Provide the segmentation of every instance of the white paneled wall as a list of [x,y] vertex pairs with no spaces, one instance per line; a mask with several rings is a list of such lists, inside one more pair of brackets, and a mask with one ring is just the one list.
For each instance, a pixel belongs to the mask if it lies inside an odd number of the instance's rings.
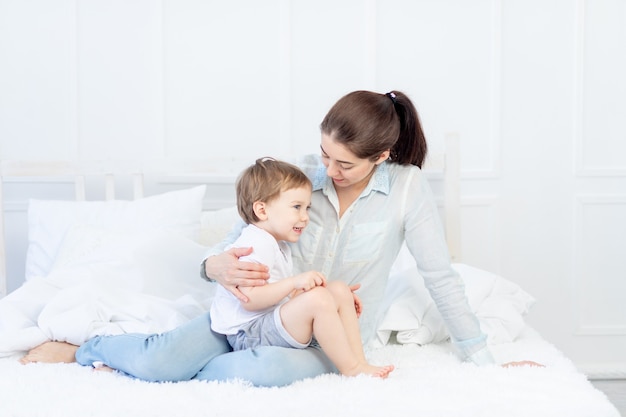
[[[262,154],[285,158],[319,149],[319,123],[328,109],[341,95],[356,89],[402,90],[416,101],[432,150],[442,150],[444,136],[452,132],[461,138],[462,174],[462,224],[464,261],[514,280],[539,300],[527,320],[585,370],[608,376],[626,372],[626,78],[626,4],[623,0],[321,0],[313,2],[281,0],[243,0],[228,2],[213,0],[0,0],[0,159],[177,159],[204,156],[217,173],[233,174]],[[64,198],[62,187],[45,184],[13,184],[5,189],[13,290],[19,284],[25,246],[25,199],[32,188],[50,198]]]

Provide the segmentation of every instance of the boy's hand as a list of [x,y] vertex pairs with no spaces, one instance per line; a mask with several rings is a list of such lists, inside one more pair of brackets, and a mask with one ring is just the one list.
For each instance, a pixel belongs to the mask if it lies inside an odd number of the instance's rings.
[[294,289],[297,290],[307,291],[317,286],[326,286],[326,279],[322,273],[315,271],[309,271],[292,277]]

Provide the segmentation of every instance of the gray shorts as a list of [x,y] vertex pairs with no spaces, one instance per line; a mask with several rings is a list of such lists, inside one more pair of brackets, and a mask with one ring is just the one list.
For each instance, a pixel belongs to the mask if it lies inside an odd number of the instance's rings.
[[228,342],[234,350],[242,350],[262,346],[276,346],[302,349],[307,347],[311,342],[303,344],[294,339],[286,330],[283,325],[280,316],[280,305],[277,308],[247,323],[239,330],[237,334],[227,335]]

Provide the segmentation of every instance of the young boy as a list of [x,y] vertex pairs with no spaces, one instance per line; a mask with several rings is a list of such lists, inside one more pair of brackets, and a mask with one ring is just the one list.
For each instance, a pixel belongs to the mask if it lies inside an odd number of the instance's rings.
[[269,158],[261,158],[243,172],[237,182],[237,204],[239,213],[247,224],[239,238],[234,242],[233,247],[253,247],[253,253],[239,260],[262,263],[268,266],[270,274],[269,284],[263,286],[238,288],[250,299],[247,303],[242,303],[232,294],[219,285],[211,309],[212,330],[225,334],[233,349],[240,350],[262,345],[269,345],[296,348],[306,348],[314,337],[342,375],[353,376],[364,374],[385,378],[395,368],[391,365],[385,366],[374,366],[367,363],[362,347],[354,295],[346,284],[338,281],[330,282],[319,272],[311,271],[293,276],[291,254],[288,242],[297,242],[309,221],[308,212],[311,202],[311,183],[304,173],[293,165]]

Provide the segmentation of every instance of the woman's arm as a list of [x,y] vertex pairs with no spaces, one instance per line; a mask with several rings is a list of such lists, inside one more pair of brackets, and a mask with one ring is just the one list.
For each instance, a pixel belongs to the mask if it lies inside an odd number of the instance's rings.
[[413,256],[421,276],[444,321],[454,343],[464,358],[480,365],[494,363],[493,357],[487,346],[486,336],[481,330],[479,321],[471,309],[466,296],[463,282],[456,271],[452,267],[443,229],[435,201],[429,186],[424,176],[419,173],[410,177],[411,196],[407,197],[404,209],[405,239],[409,250]]

